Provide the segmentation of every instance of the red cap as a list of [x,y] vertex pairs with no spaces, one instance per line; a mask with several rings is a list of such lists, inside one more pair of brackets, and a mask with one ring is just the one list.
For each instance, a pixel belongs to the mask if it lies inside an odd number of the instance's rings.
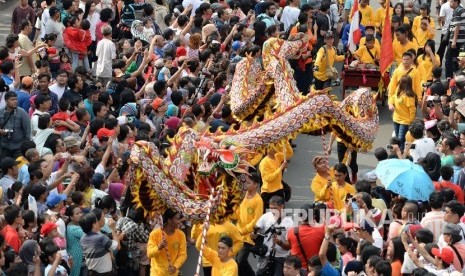
[[101,139],[105,137],[110,137],[114,135],[115,131],[113,130],[111,130],[106,128],[102,128],[98,130],[97,135],[98,139]]
[[450,264],[453,262],[454,258],[454,252],[449,248],[445,247],[441,249],[435,248],[432,249],[432,254],[437,257],[441,259],[444,262],[448,264]]
[[49,221],[42,225],[41,230],[41,236],[47,236],[50,232],[58,227],[55,223]]
[[187,55],[187,51],[185,47],[181,46],[182,47],[178,47],[176,51],[176,57],[186,56]]

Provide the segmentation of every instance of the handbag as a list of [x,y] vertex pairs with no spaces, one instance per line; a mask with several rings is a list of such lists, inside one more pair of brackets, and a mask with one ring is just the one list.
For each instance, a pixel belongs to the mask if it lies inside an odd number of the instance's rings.
[[270,253],[270,254],[264,262],[260,263],[258,269],[256,273],[256,276],[273,276],[275,272],[276,264],[276,259],[275,257],[276,249],[273,247]]
[[326,46],[323,46],[324,52],[326,56],[327,65],[326,70],[326,75],[328,78],[333,80],[338,79],[339,75],[338,71],[337,70],[334,66],[330,66],[329,63],[329,55],[327,54],[327,50]]

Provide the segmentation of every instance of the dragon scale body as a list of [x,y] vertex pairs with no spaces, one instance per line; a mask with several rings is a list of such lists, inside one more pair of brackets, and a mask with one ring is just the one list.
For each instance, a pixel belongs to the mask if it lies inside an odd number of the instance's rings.
[[272,144],[278,144],[303,130],[309,134],[321,135],[322,131],[333,131],[347,146],[364,151],[370,148],[376,136],[379,121],[376,103],[368,89],[360,88],[341,102],[334,101],[326,91],[314,92],[306,96],[300,95],[293,78],[293,72],[287,59],[297,57],[306,46],[306,36],[301,36],[291,42],[273,38],[264,43],[262,61],[248,56],[237,64],[231,87],[231,108],[235,117],[244,122],[254,122],[250,125],[242,123],[238,130],[231,128],[229,132],[199,133],[187,127],[182,127],[171,141],[171,146],[167,151],[167,157],[163,157],[154,145],[144,142],[137,142],[131,151],[130,168],[127,177],[133,201],[149,212],[155,211],[161,213],[167,208],[173,208],[191,220],[200,221],[206,218],[209,211],[209,191],[214,190],[210,221],[217,221],[234,213],[245,195],[246,173],[249,165],[248,161],[255,152],[264,150]]

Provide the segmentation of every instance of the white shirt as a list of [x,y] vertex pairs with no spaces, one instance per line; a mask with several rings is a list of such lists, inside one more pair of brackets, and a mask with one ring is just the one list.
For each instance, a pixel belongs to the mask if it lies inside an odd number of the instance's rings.
[[441,30],[441,34],[446,34],[449,28],[453,14],[453,10],[450,6],[450,4],[448,1],[441,5],[439,17],[443,17],[444,19],[444,24]]
[[85,7],[86,3],[87,2],[79,1],[79,7],[78,5],[79,9],[83,9],[81,10],[85,11]]
[[92,41],[96,41],[96,26],[99,21],[100,21],[100,17],[99,13],[95,12],[93,14],[88,16],[87,19],[90,23],[90,28],[89,30],[91,34],[91,37]]
[[43,39],[44,39],[46,33],[45,28],[47,21],[50,19],[49,8],[45,8],[43,11],[41,18],[41,22],[42,24],[40,28],[40,38]]
[[[47,180],[47,182],[46,180],[47,186],[48,186],[55,182],[56,181],[58,177],[57,176],[59,171],[54,171],[56,172],[52,172],[50,176]],[[58,192],[57,188],[55,188],[51,190],[50,189],[49,193],[58,193]]]
[[425,137],[420,139],[416,140],[411,144],[415,144],[415,149],[410,149],[409,153],[412,158],[414,163],[416,163],[417,162],[419,158],[424,158],[429,152],[438,153],[436,149],[434,140],[430,138]]
[[50,19],[49,19],[45,25],[45,34],[50,34],[52,33],[57,35],[56,42],[55,40],[54,47],[55,47],[59,50],[64,47],[63,34],[64,29],[65,29],[64,25],[60,22]]
[[380,249],[382,252],[383,248],[383,238],[380,233],[378,229],[376,228],[374,228],[372,235],[374,241],[373,245]]
[[281,18],[281,21],[284,25],[284,30],[287,31],[289,27],[297,21],[300,13],[300,9],[295,7],[287,6],[283,9],[283,10]]
[[[263,234],[273,225],[277,226],[277,222],[272,212],[267,212],[260,217],[256,224],[256,227],[260,227],[261,229],[259,232]],[[281,231],[281,233],[278,237],[281,241],[285,241],[287,238],[287,233],[290,228],[295,226],[292,218],[288,217],[284,217],[278,227],[285,227],[286,229],[285,231]],[[289,250],[285,250],[281,247],[279,245],[275,245],[276,252],[275,257],[287,257],[289,254]],[[264,243],[268,248],[267,257],[270,253],[273,243],[272,234],[269,233],[265,236]]]
[[58,85],[58,83],[54,83],[53,85],[49,86],[49,90],[53,92],[58,96],[58,100],[60,100],[65,91],[67,87],[66,85],[61,87],[61,86]]
[[31,118],[31,135],[32,137],[35,136],[38,130],[38,119],[40,115],[46,114],[49,112],[42,112],[38,110],[35,110]]
[[[55,275],[67,276],[68,275],[67,271],[63,266],[59,265],[58,266],[55,271]],[[48,264],[46,268],[45,267],[44,275],[48,275],[49,271],[51,270],[52,266],[51,264]]]
[[96,69],[96,73],[97,77],[108,78],[112,78],[112,60],[116,58],[116,47],[114,43],[110,40],[106,38],[101,39],[97,45],[96,54],[98,57]]

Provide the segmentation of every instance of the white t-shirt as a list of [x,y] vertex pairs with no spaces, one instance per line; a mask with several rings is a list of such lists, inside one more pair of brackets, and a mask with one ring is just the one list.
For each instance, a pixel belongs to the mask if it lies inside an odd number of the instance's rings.
[[[52,172],[50,176],[47,180],[46,182],[48,186],[55,182],[57,179],[58,178],[57,175],[59,171],[54,171],[56,172]],[[49,193],[58,193],[58,192],[57,188],[53,188],[55,189],[49,191]]]
[[287,6],[283,9],[283,10],[281,18],[281,21],[284,25],[284,30],[286,30],[287,31],[290,26],[296,22],[297,22],[299,14],[300,14],[300,9],[295,7]]
[[90,23],[90,29],[91,37],[92,41],[96,41],[96,27],[100,20],[100,14],[96,12],[95,12],[91,15],[89,15],[87,19]]
[[112,78],[112,60],[116,58],[116,47],[114,43],[108,39],[104,38],[99,41],[97,45],[96,54],[98,57],[96,69],[96,76],[104,78]]
[[[63,266],[59,265],[58,266],[55,271],[55,274],[53,275],[59,276],[57,275],[63,276],[67,276],[68,274],[66,270]],[[52,266],[51,264],[48,264],[46,268],[45,267],[44,275],[48,275],[49,271],[51,270]]]
[[[261,229],[260,233],[264,233],[273,225],[277,226],[277,222],[272,212],[267,212],[260,217],[256,224],[256,227],[260,227]],[[287,238],[287,233],[290,228],[295,226],[294,225],[292,218],[288,217],[284,217],[278,227],[285,227],[286,231],[281,231],[281,235],[277,237],[284,242]],[[269,233],[265,236],[264,243],[268,248],[267,256],[270,254],[270,250],[273,244],[273,240],[271,237],[272,233]],[[285,250],[279,246],[275,246],[276,252],[275,257],[287,257],[289,254],[289,250]]]
[[38,119],[40,115],[47,114],[47,112],[42,112],[38,110],[35,110],[31,118],[31,136],[35,136],[38,130]]
[[62,99],[61,98],[64,93],[64,92],[67,88],[67,86],[66,85],[62,87],[59,86],[58,83],[54,83],[53,85],[49,86],[49,90],[55,93],[56,95],[57,93],[58,99]]
[[439,17],[444,17],[444,24],[441,30],[441,34],[446,34],[449,28],[450,24],[453,14],[453,10],[450,6],[450,5],[449,1],[448,1],[441,5]]
[[424,158],[430,152],[437,153],[434,140],[430,138],[425,137],[414,141],[413,144],[415,145],[415,149],[410,149],[409,153],[415,163],[417,162],[419,158]]
[[41,39],[44,39],[46,33],[45,28],[45,26],[48,20],[50,19],[49,8],[45,8],[43,11],[41,18],[40,36]]

